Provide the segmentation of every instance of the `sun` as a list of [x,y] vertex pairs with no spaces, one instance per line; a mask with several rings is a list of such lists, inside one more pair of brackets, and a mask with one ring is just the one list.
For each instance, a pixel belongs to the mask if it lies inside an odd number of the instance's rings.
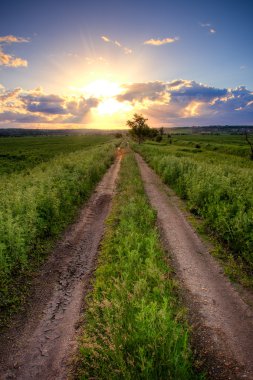
[[118,83],[102,79],[98,79],[100,80],[96,80],[93,82],[84,87],[83,90],[84,94],[90,96],[88,97],[104,98],[108,98],[113,97],[121,93],[122,89]]
[[97,79],[94,81],[89,83],[84,86],[76,87],[71,86],[71,90],[76,92],[80,94],[86,98],[93,98],[97,99],[98,103],[96,107],[92,108],[91,113],[93,121],[99,123],[112,123],[114,120],[123,118],[132,111],[133,107],[129,102],[121,102],[117,99],[117,95],[123,94],[124,88],[120,84],[116,82],[103,79]]
[[112,115],[119,112],[124,113],[129,112],[132,108],[130,105],[122,103],[113,98],[109,98],[104,100],[98,105],[97,110],[98,114],[101,115]]

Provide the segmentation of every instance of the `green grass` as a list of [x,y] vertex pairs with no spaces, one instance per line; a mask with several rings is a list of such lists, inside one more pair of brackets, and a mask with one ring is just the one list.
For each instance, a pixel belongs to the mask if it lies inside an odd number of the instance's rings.
[[[192,213],[203,218],[206,228],[217,237],[224,247],[223,254],[224,258],[230,259],[232,254],[237,266],[247,276],[242,278],[244,285],[252,286],[253,260],[253,195],[252,191],[253,185],[253,163],[247,158],[238,157],[234,155],[214,152],[206,150],[196,152],[193,148],[183,149],[179,146],[167,145],[160,146],[156,144],[146,143],[136,148],[161,177],[165,183],[171,186],[181,198],[187,201],[188,207]],[[219,250],[219,257],[223,256]]]
[[93,283],[93,290],[89,296],[87,309],[85,313],[84,329],[80,345],[80,356],[77,379],[167,379],[192,379],[201,378],[194,371],[191,351],[189,347],[188,329],[184,319],[184,311],[179,305],[177,294],[177,287],[165,258],[165,254],[161,248],[156,227],[156,214],[150,206],[145,195],[139,172],[132,153],[123,160],[117,191],[112,211],[107,223],[107,229],[102,244],[98,266]]
[[2,314],[4,318],[18,307],[22,299],[27,277],[37,264],[41,262],[49,246],[57,237],[67,224],[71,222],[78,208],[90,195],[99,180],[113,161],[115,148],[115,144],[109,143],[99,147],[96,146],[88,150],[80,150],[76,152],[57,156],[49,161],[27,171],[2,177],[0,185],[0,287],[1,291],[0,304]]
[[[233,135],[225,134],[221,135],[189,134],[187,135],[182,135],[172,136],[173,144],[178,145],[195,148],[197,144],[201,148],[199,149],[215,152],[229,154],[237,156],[245,157],[249,157],[250,153],[250,148],[246,140],[244,135]],[[253,141],[252,137],[249,138]]]
[[60,155],[63,157],[68,154],[73,152],[92,148],[97,145],[109,142],[114,138],[112,136],[104,135],[90,135],[86,136],[53,136],[47,137],[43,136],[37,137],[14,137],[0,138],[0,175],[7,174],[16,173],[24,170],[29,171],[30,169],[43,162],[47,162],[55,157]]

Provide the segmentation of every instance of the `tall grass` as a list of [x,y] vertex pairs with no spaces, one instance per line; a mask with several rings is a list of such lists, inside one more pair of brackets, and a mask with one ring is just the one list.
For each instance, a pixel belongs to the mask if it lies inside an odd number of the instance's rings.
[[197,378],[192,368],[192,358],[189,344],[187,327],[182,318],[183,313],[176,296],[176,286],[164,258],[155,224],[156,216],[147,201],[136,163],[132,155],[123,160],[117,193],[112,212],[107,225],[107,231],[103,241],[98,265],[85,316],[84,331],[81,341],[79,374],[77,378],[84,379],[167,379],[190,379]]
[[84,136],[41,136],[33,137],[29,136],[25,137],[0,137],[0,175],[16,173],[26,170],[28,171],[32,168],[43,162],[46,162],[57,156],[62,155],[64,156],[70,153],[86,149],[92,149],[94,146],[112,141],[113,137],[109,135],[86,135]]
[[3,177],[0,186],[0,280],[1,298],[0,303],[1,309],[14,308],[18,301],[15,286],[15,279],[31,269],[32,263],[43,258],[45,245],[60,233],[74,215],[78,206],[90,195],[95,185],[112,162],[114,153],[114,143],[84,151],[73,153],[53,159],[48,163],[42,164],[30,170],[29,174],[23,173]]
[[253,175],[252,167],[240,167],[233,164],[234,159],[230,159],[219,161],[219,157],[214,154],[212,160],[207,160],[199,154],[197,158],[193,157],[184,157],[173,150],[169,151],[169,149],[163,151],[158,147],[144,145],[137,148],[139,151],[166,183],[170,185],[182,198],[187,200],[191,211],[194,213],[203,217],[206,223],[215,233],[229,248],[235,258],[244,260],[243,261],[251,273],[253,269]]

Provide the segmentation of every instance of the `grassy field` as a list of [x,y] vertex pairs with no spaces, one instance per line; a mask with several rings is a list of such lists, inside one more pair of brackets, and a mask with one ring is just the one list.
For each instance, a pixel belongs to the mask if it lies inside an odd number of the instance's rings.
[[250,147],[246,140],[244,135],[235,135],[223,134],[219,135],[191,134],[184,135],[172,135],[172,140],[174,145],[178,145],[191,148],[195,148],[214,152],[221,153],[229,154],[244,157],[248,157],[250,152]]
[[[205,136],[183,136],[179,143],[173,140],[171,145],[168,138],[161,144],[150,142],[135,147],[162,178],[169,185],[175,190],[180,197],[186,200],[189,208],[192,213],[203,218],[207,230],[215,235],[223,245],[223,256],[233,260],[233,265],[240,269],[239,273],[246,274],[239,280],[245,285],[252,286],[253,260],[253,163],[246,154],[238,155],[238,148],[242,142],[240,136]],[[211,151],[209,145],[216,146],[220,145],[220,149]],[[225,153],[228,146],[231,146],[230,152]],[[235,269],[234,275],[239,277]],[[233,269],[230,274],[233,278]]]
[[147,200],[136,162],[132,154],[123,159],[117,191],[112,211],[107,223],[107,230],[102,245],[98,266],[93,283],[93,290],[89,297],[87,309],[85,313],[84,330],[80,345],[80,357],[77,378],[82,379],[181,379],[179,380],[202,378],[194,372],[191,351],[189,347],[188,329],[183,317],[184,312],[180,306],[177,295],[177,287],[165,258],[165,254],[160,246],[158,232],[155,225],[156,217]]
[[100,135],[93,136],[93,135],[86,136],[53,136],[47,137],[43,136],[35,137],[0,137],[0,175],[5,174],[9,174],[13,172],[19,172],[25,170],[30,171],[28,170],[43,162],[46,162],[57,156],[62,155],[63,157],[67,154],[81,150],[93,148],[94,146],[109,142],[112,138],[112,136]]
[[[0,305],[3,315],[10,313],[19,305],[26,283],[26,275],[31,272],[36,265],[40,263],[52,242],[72,219],[81,203],[89,197],[97,183],[114,159],[115,143],[106,142],[106,138],[95,137],[88,137],[86,142],[82,136],[80,142],[75,139],[76,152],[67,153],[69,148],[64,148],[63,142],[67,143],[69,138],[52,138],[51,145],[47,143],[36,152],[50,152],[54,142],[58,141],[60,154],[50,153],[55,157],[28,170],[27,165],[25,170],[7,175],[2,175],[0,186],[0,286],[1,292]],[[34,151],[34,147],[28,144],[24,151]],[[69,140],[73,142],[73,136]],[[84,149],[80,149],[83,144]]]

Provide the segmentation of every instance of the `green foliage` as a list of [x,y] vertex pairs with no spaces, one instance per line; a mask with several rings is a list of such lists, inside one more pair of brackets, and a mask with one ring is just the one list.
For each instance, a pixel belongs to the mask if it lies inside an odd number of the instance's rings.
[[184,135],[177,135],[173,136],[173,143],[177,145],[192,147],[194,147],[196,144],[199,145],[206,150],[210,151],[244,157],[249,157],[250,153],[249,149],[249,145],[248,145],[244,135],[214,135],[202,134],[204,135],[198,134],[188,134]]
[[127,122],[127,126],[130,127],[130,133],[133,138],[137,140],[139,144],[145,140],[149,135],[150,131],[150,129],[146,122],[149,119],[145,119],[143,116],[136,113],[135,113],[133,117],[133,120],[128,120]]
[[122,165],[117,193],[112,212],[108,221],[107,231],[103,241],[98,266],[93,285],[93,290],[89,297],[88,304],[85,314],[84,330],[80,345],[80,364],[78,372],[80,379],[161,379],[193,379],[199,378],[192,369],[192,358],[189,346],[187,327],[183,319],[183,312],[179,305],[176,293],[177,289],[167,264],[164,259],[165,254],[160,247],[158,233],[155,226],[156,216],[147,201],[136,163],[132,155],[125,158]]
[[85,149],[90,149],[97,145],[109,142],[113,137],[109,135],[90,135],[86,136],[52,136],[48,137],[43,136],[37,137],[16,137],[0,138],[0,175],[5,174],[10,174],[13,172],[19,172],[25,170],[30,171],[28,170],[43,162],[46,162],[59,155],[64,156],[69,153]]
[[40,261],[43,256],[47,242],[55,238],[72,219],[78,207],[91,193],[94,187],[113,160],[115,144],[106,144],[101,147],[97,147],[69,154],[65,156],[60,155],[49,162],[41,164],[27,172],[3,176],[0,186],[0,286],[1,292],[0,307],[5,310],[15,308],[18,302],[17,295],[19,289],[15,290],[16,279],[22,282],[22,276],[31,270],[35,261]]
[[162,178],[164,182],[170,185],[182,198],[187,200],[190,210],[195,214],[204,218],[207,226],[211,228],[220,239],[230,250],[239,263],[244,263],[247,272],[252,273],[253,269],[253,195],[252,190],[253,186],[252,165],[250,161],[242,158],[208,152],[203,152],[199,149],[181,149],[172,146],[168,147],[164,147],[152,146],[147,144],[142,147],[136,147],[150,164]]

